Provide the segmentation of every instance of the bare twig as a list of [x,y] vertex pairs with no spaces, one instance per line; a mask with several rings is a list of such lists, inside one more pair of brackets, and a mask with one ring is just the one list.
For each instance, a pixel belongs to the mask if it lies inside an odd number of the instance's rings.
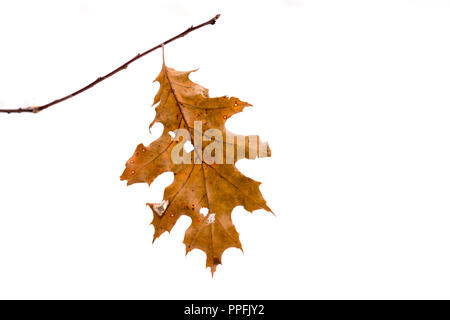
[[196,26],[192,26],[183,32],[148,50],[142,53],[140,53],[130,60],[126,62],[120,66],[109,73],[99,78],[80,89],[70,94],[41,106],[35,106],[23,108],[13,109],[0,109],[0,113],[37,113],[57,104],[73,97],[91,88],[97,84],[103,81],[112,76],[120,71],[125,69],[132,63],[153,51],[175,40],[185,36],[191,32],[201,28],[207,25],[214,25],[217,20],[220,16],[220,13],[211,19],[203,23]]

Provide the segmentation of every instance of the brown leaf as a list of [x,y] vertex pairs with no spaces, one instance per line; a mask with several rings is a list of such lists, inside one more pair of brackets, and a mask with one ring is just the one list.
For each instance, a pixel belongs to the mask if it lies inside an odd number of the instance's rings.
[[[190,80],[188,75],[194,71],[182,72],[169,68],[163,63],[162,70],[156,79],[160,84],[160,88],[154,100],[154,104],[158,104],[155,118],[150,127],[157,121],[165,125],[162,136],[147,147],[140,144],[133,155],[128,161],[121,179],[128,181],[128,185],[145,182],[151,184],[158,175],[165,172],[174,172],[174,182],[165,189],[163,202],[148,204],[153,212],[154,240],[166,231],[170,232],[180,216],[185,215],[191,218],[192,222],[185,235],[186,253],[196,248],[204,251],[207,256],[207,265],[213,274],[220,263],[223,252],[230,247],[242,249],[238,234],[232,222],[231,215],[233,208],[241,205],[248,211],[263,209],[271,212],[259,189],[260,183],[245,176],[236,169],[235,162],[243,158],[253,159],[257,157],[270,156],[270,150],[266,143],[262,143],[257,136],[244,136],[236,135],[226,130],[225,125],[226,120],[251,105],[234,97],[222,97],[210,98],[208,90]],[[176,150],[180,151],[181,147],[175,149],[179,143],[184,143],[189,139],[194,147],[185,159],[187,163],[176,163],[171,156]],[[176,129],[186,129],[188,133],[187,139],[183,140]],[[215,145],[223,147],[222,155],[217,149],[210,153],[213,137]],[[200,212],[200,208],[208,208],[208,214],[204,215]],[[200,143],[195,143],[195,134],[200,134]],[[178,133],[174,139],[169,135],[170,131]]]

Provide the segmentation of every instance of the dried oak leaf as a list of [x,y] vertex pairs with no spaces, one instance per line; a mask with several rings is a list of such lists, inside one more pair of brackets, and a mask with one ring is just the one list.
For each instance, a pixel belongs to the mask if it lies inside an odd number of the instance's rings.
[[[161,84],[153,103],[157,105],[155,118],[150,127],[157,121],[164,125],[162,136],[148,146],[140,144],[133,155],[126,164],[126,168],[120,180],[127,180],[129,185],[136,183],[152,183],[157,176],[165,172],[174,172],[174,182],[165,189],[163,202],[156,204],[148,204],[153,212],[154,240],[166,231],[170,232],[180,216],[185,215],[191,218],[192,222],[185,235],[186,254],[196,248],[204,251],[207,256],[206,266],[214,273],[224,251],[231,247],[242,249],[238,234],[232,222],[231,215],[233,208],[241,205],[249,212],[259,209],[264,209],[271,212],[259,189],[260,182],[255,181],[243,175],[234,165],[236,161],[242,158],[252,159],[271,155],[267,144],[260,141],[258,136],[238,136],[226,130],[225,123],[228,118],[251,105],[234,97],[209,97],[208,90],[189,79],[189,74],[194,71],[182,72],[169,68],[163,63],[162,69],[155,81]],[[174,151],[180,151],[186,141],[190,140],[194,148],[188,155],[188,163],[175,163],[171,156]],[[214,136],[215,145],[222,145],[224,150],[221,155],[216,149],[212,156],[200,160]],[[186,140],[182,140],[177,129],[186,129],[189,133]],[[200,132],[200,143],[194,143],[195,134]],[[207,208],[209,214],[205,215],[200,212],[200,208]],[[178,132],[173,139],[169,132]],[[201,121],[201,130],[197,127]],[[217,159],[223,159],[222,164]]]

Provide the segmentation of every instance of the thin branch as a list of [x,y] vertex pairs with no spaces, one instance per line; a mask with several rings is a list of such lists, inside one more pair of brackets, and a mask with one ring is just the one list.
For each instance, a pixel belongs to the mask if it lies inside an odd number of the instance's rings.
[[41,106],[35,106],[23,108],[13,109],[0,109],[0,113],[37,113],[57,104],[73,97],[91,88],[122,70],[126,69],[130,64],[134,62],[164,45],[166,45],[175,40],[181,38],[185,36],[191,32],[201,28],[208,25],[214,25],[217,20],[220,16],[220,13],[211,19],[203,23],[196,26],[192,26],[183,32],[148,50],[142,53],[140,53],[130,60],[126,62],[120,66],[109,73],[103,76],[98,78],[94,81],[80,89],[70,94]]

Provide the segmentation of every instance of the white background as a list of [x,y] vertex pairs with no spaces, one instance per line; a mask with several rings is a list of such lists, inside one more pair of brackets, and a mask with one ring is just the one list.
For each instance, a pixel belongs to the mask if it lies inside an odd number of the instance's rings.
[[162,175],[151,188],[144,184],[127,187],[119,179],[126,161],[140,142],[147,144],[159,136],[162,128],[147,132],[155,110],[150,107],[159,85],[152,82],[161,68],[161,51],[154,52],[93,89],[37,115],[0,115],[0,298],[143,298],[147,299],[242,298],[344,298],[450,298],[450,145],[450,2],[442,0],[328,1],[317,0],[241,1],[84,1],[1,1],[0,6],[0,108],[42,104],[66,94],[99,77],[130,58],[189,27],[222,13],[219,23],[197,31],[166,47],[166,64],[181,71],[201,67],[191,78],[209,89],[212,96],[234,95],[255,105],[227,121],[228,129],[241,134],[258,134],[271,145],[273,158],[239,162],[238,167],[248,176],[263,182],[260,190],[277,216],[262,211],[249,214],[239,207],[233,211],[233,220],[240,234],[245,254],[236,249],[227,250],[213,280],[205,265],[205,254],[197,250],[185,257],[182,239],[191,219],[182,217],[170,235],[166,233],[152,245],[151,213],[144,203],[161,201],[164,188],[171,180],[170,174]]

